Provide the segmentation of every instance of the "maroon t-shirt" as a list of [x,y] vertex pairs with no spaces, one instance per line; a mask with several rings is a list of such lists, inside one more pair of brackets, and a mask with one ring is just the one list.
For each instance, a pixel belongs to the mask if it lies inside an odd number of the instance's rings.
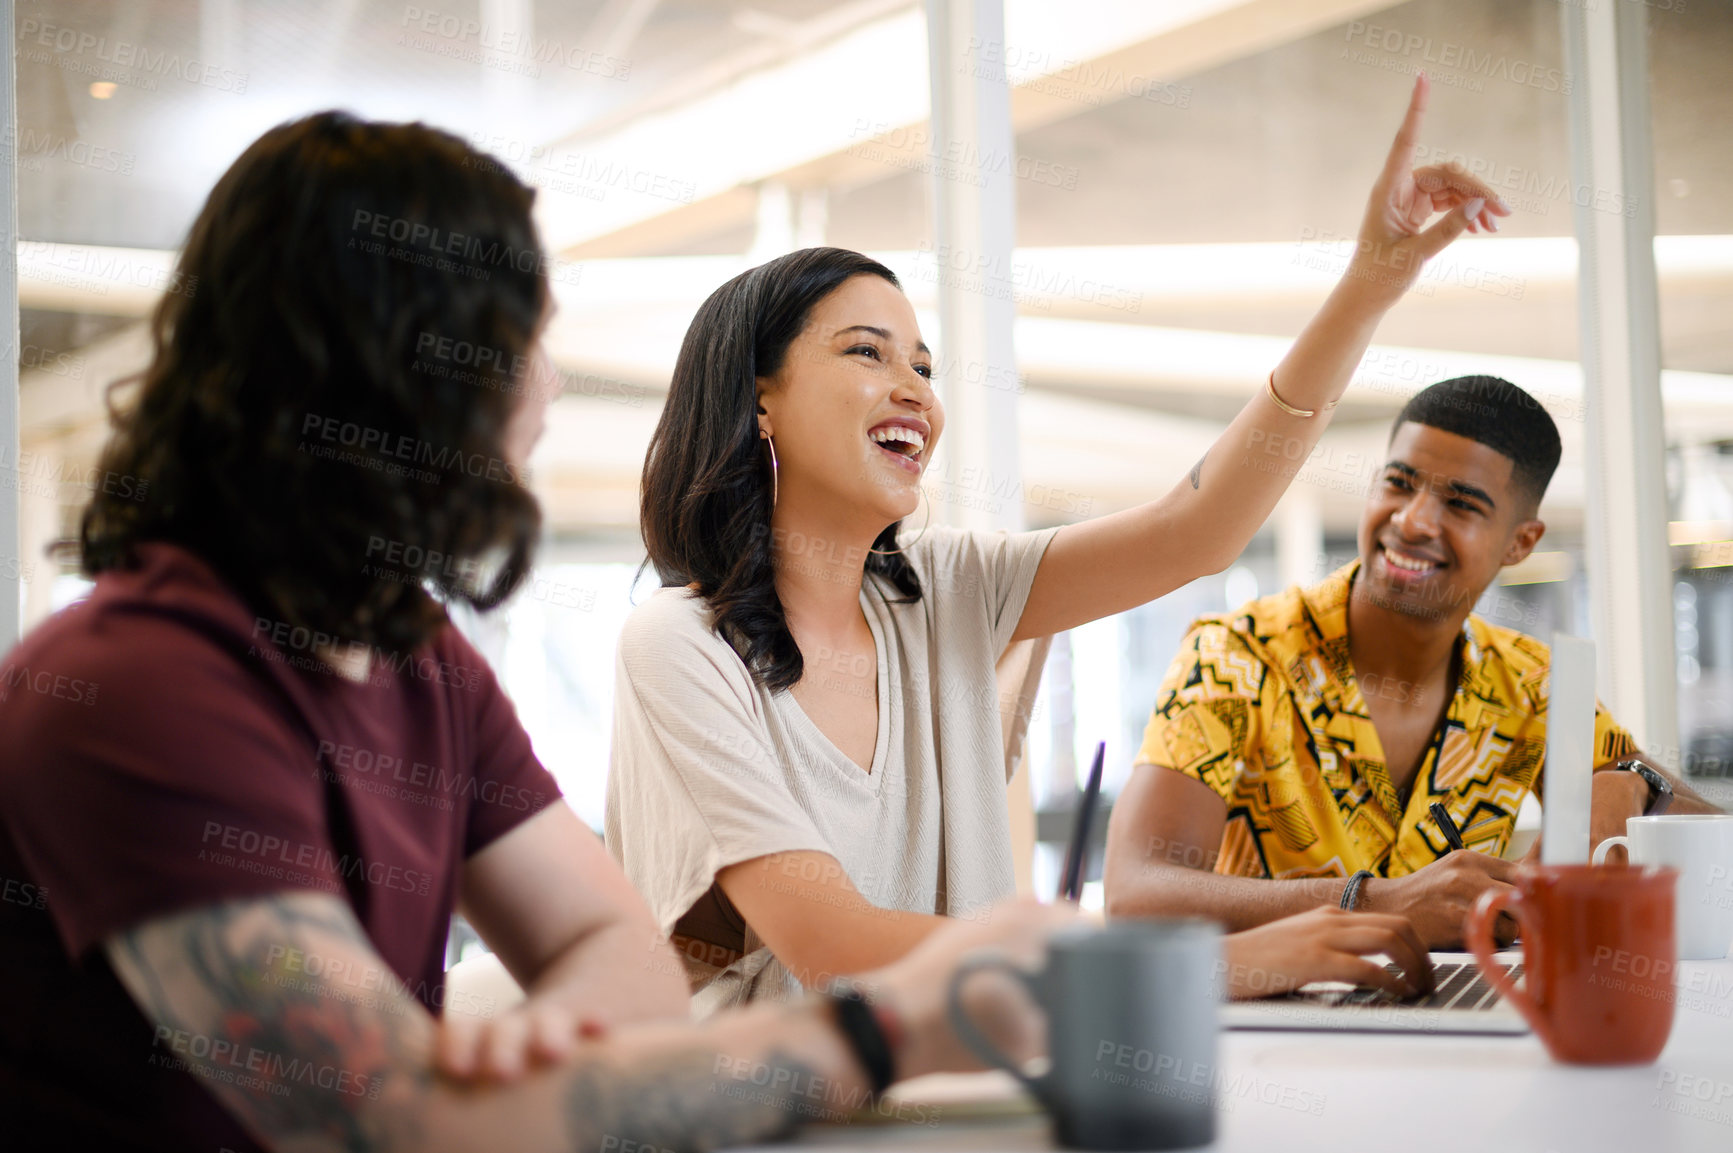
[[0,1143],[71,1149],[249,1150],[257,1147],[194,1075],[183,1070],[113,974],[101,946],[109,936],[166,914],[293,889],[331,893],[348,901],[383,959],[429,1010],[442,1009],[444,949],[463,861],[560,796],[483,658],[449,625],[410,659],[376,658],[368,683],[347,681],[316,659],[316,638],[255,614],[202,562],[184,549],[154,543],[141,547],[138,569],[101,575],[91,596],[36,628],[0,664],[0,991]]

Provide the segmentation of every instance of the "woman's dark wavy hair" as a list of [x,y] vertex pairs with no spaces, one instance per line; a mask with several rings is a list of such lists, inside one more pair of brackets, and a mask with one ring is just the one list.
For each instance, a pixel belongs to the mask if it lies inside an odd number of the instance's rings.
[[[771,540],[772,480],[767,449],[758,434],[756,379],[776,374],[814,306],[851,277],[873,274],[901,288],[892,270],[860,253],[822,246],[798,251],[751,269],[721,286],[701,305],[686,335],[674,370],[669,395],[648,450],[642,483],[641,528],[649,559],[664,586],[695,585],[714,613],[717,629],[740,656],[759,683],[774,691],[792,687],[802,676],[803,662],[775,588]],[[884,577],[911,601],[921,597],[920,580],[903,556],[867,554],[865,571]],[[894,550],[900,521],[882,531],[872,548]]]
[[[251,145],[219,180],[195,221],[153,322],[154,355],[134,402],[111,411],[115,431],[101,456],[102,475],[136,478],[147,498],[136,501],[134,485],[104,485],[82,513],[79,545],[85,573],[134,566],[139,543],[159,540],[183,546],[211,565],[254,610],[337,639],[403,654],[423,644],[447,619],[437,597],[490,608],[509,595],[526,574],[540,530],[540,508],[502,460],[502,435],[516,403],[513,367],[531,348],[548,297],[530,187],[456,137],[420,124],[369,123],[341,112],[325,112],[277,126]],[[487,368],[453,363],[457,344],[496,352]]]

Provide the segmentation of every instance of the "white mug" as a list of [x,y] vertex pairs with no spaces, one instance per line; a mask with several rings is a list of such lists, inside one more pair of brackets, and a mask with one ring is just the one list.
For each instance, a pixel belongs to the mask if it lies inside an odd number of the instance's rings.
[[1625,836],[1613,836],[1598,844],[1592,862],[1599,866],[1613,845],[1624,845],[1633,864],[1673,866],[1680,871],[1676,901],[1676,933],[1679,959],[1719,959],[1725,957],[1733,940],[1733,815],[1703,814],[1668,814],[1627,818]]

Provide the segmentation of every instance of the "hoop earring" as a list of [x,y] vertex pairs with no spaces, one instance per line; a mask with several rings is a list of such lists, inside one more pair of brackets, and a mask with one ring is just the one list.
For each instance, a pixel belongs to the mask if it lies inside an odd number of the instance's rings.
[[773,494],[772,507],[775,508],[779,497],[779,467],[774,446],[773,437],[766,433],[761,433],[761,439],[766,441],[769,449],[773,483]]
[[923,520],[922,528],[913,539],[901,547],[893,550],[879,550],[870,548],[866,551],[872,554],[881,556],[900,555],[909,547],[918,542],[930,526],[931,512],[931,505],[930,498],[926,498],[924,488],[922,488],[922,498],[926,508],[926,515]]

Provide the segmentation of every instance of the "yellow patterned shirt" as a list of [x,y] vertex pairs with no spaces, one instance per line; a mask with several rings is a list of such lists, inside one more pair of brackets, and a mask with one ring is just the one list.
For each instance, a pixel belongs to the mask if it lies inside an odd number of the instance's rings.
[[[1177,770],[1206,784],[1226,801],[1229,816],[1215,868],[1218,873],[1269,878],[1344,876],[1363,868],[1385,877],[1415,872],[1449,851],[1427,810],[1432,801],[1442,801],[1461,830],[1470,848],[1501,854],[1509,840],[1520,801],[1536,783],[1544,755],[1549,646],[1471,615],[1463,627],[1461,676],[1443,723],[1421,760],[1405,810],[1400,804],[1348,650],[1347,607],[1356,561],[1315,586],[1255,600],[1232,616],[1204,617],[1194,622],[1164,681],[1137,760]],[[1634,739],[1597,705],[1594,737],[1597,765],[1635,751]]]

